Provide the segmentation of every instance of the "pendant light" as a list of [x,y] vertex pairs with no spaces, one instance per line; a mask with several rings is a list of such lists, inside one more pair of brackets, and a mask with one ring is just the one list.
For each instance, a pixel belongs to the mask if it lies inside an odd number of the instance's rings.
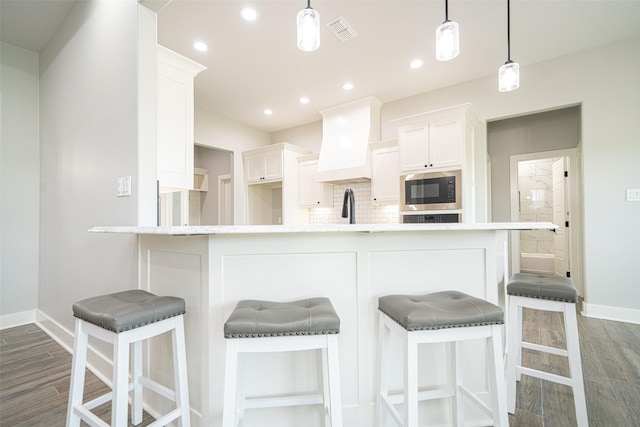
[[510,0],[507,0],[507,52],[508,50],[507,60],[504,65],[501,66],[499,70],[499,92],[506,92],[514,90],[519,87],[519,64],[511,60],[510,53]]
[[457,22],[450,21],[448,18],[448,0],[445,0],[445,20],[436,30],[436,59],[440,61],[446,61],[455,58],[459,53],[459,26]]
[[313,51],[319,48],[320,44],[320,19],[319,15],[310,5],[310,0],[307,0],[307,7],[299,12],[297,16],[297,44],[298,48],[304,51]]

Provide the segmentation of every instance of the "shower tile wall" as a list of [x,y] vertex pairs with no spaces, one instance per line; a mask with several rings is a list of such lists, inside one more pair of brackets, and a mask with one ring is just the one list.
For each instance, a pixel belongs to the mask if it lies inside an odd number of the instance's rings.
[[349,220],[341,217],[345,189],[349,187],[353,190],[355,198],[355,219],[357,224],[386,223],[399,223],[399,214],[397,205],[382,206],[373,206],[371,200],[371,186],[369,182],[364,182],[347,185],[334,185],[333,192],[333,208],[310,208],[309,219],[310,224],[348,224]]
[[[538,160],[519,162],[518,167],[518,186],[520,193],[520,221],[529,221],[552,222],[553,215],[552,168],[553,159]],[[546,230],[537,231],[523,231],[520,235],[520,251],[526,253],[554,254],[553,234]]]

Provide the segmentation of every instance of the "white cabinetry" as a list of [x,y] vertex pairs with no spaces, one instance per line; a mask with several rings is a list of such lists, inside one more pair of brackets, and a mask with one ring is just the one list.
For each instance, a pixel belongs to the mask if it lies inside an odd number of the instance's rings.
[[248,183],[253,182],[265,182],[283,179],[283,157],[284,153],[282,149],[269,149],[265,151],[258,150],[244,154],[245,164],[245,178]]
[[302,155],[310,154],[308,150],[286,143],[279,143],[243,153],[247,202],[247,225],[272,225],[279,224],[288,225],[307,224],[309,218],[308,209],[302,208],[299,204],[299,174],[297,158]]
[[400,171],[407,172],[459,168],[462,164],[465,119],[463,114],[456,112],[438,112],[431,115],[420,115],[415,122],[398,127],[398,135],[400,159]]
[[431,112],[424,113],[394,120],[393,123],[398,126],[398,142],[400,174],[461,170],[462,181],[461,185],[463,214],[463,222],[484,222],[489,220],[488,209],[488,191],[486,131],[486,124],[477,118],[470,103]]
[[370,144],[372,156],[372,173],[371,190],[372,204],[376,205],[381,204],[397,204],[399,201],[399,188],[400,184],[399,175],[399,157],[397,140],[393,140],[383,141]]
[[161,187],[168,188],[193,189],[194,152],[194,79],[197,74],[205,69],[205,67],[158,44],[157,109],[158,136],[157,140],[158,160],[158,178]]
[[313,154],[311,155],[298,157],[299,167],[300,194],[299,201],[300,205],[306,207],[333,207],[333,185],[325,183],[318,182],[316,173],[318,164],[319,154]]

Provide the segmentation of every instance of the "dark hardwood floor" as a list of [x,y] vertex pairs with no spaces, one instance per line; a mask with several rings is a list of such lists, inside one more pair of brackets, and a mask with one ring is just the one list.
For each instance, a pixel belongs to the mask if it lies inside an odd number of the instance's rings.
[[[31,324],[0,331],[0,427],[35,426],[51,427],[64,426],[66,414],[71,355],[35,325]],[[590,426],[617,427],[640,426],[640,325],[601,320],[579,316],[579,332],[588,411]],[[510,426],[523,427],[533,426],[558,427],[576,425],[572,392],[569,387],[524,376],[518,387],[516,414],[509,416]],[[530,341],[557,346],[564,346],[562,314],[536,312],[525,310],[525,338]],[[568,366],[564,358],[524,350],[523,359],[530,367],[542,367],[556,373],[567,374]],[[85,398],[97,397],[109,389],[88,371]],[[110,409],[106,403],[97,414],[108,421],[110,416]],[[154,420],[146,414],[141,426],[147,425]]]
[[[0,330],[0,427],[56,427],[65,425],[72,357],[69,353],[34,324]],[[109,391],[108,387],[87,369],[85,384],[85,401],[99,396]],[[99,407],[95,412],[101,419],[110,422],[110,402]],[[145,412],[141,426],[146,426],[154,420]]]

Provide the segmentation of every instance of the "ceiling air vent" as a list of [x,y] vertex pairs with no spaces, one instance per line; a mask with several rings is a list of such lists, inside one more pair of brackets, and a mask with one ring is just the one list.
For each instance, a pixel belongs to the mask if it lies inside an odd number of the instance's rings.
[[357,36],[358,34],[352,26],[348,23],[344,17],[341,16],[326,23],[325,26],[340,40],[344,42],[349,40]]

